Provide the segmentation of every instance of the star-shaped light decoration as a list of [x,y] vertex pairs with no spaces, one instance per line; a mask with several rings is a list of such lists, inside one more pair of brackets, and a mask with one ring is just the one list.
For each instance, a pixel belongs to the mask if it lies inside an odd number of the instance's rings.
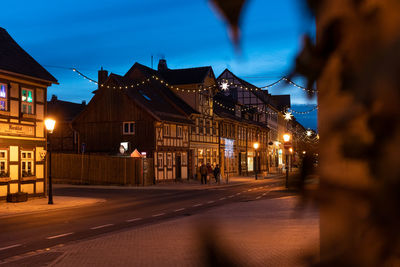
[[311,130],[307,130],[306,134],[309,138],[312,134],[312,131]]
[[292,115],[291,112],[287,111],[284,115],[284,119],[288,121],[292,119]]
[[228,89],[229,86],[227,82],[223,82],[221,85],[222,90],[224,90],[224,91]]

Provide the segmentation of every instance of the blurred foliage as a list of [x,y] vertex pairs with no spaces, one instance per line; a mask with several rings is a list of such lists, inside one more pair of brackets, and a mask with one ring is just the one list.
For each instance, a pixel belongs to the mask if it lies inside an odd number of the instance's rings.
[[[349,97],[353,103],[343,107],[344,112],[338,112],[333,120],[325,121],[327,130],[321,137],[321,147],[332,147],[332,140],[339,140],[334,145],[340,153],[339,158],[329,164],[340,166],[339,161],[345,161],[365,169],[365,172],[358,173],[359,185],[350,186],[335,182],[322,182],[317,198],[322,208],[332,209],[337,216],[330,224],[340,224],[341,233],[326,240],[322,237],[321,244],[328,243],[332,251],[322,253],[318,261],[310,261],[309,264],[315,266],[400,266],[400,156],[398,151],[400,142],[400,0],[299,0],[306,2],[311,14],[315,17],[317,28],[316,40],[310,36],[305,36],[302,50],[297,56],[294,69],[290,76],[301,76],[307,78],[307,88],[312,88],[318,81],[319,99],[322,95],[333,100],[324,102],[320,109],[328,111],[335,110],[336,100],[342,97]],[[219,8],[235,34],[234,41],[238,43],[240,23],[240,13],[245,1],[237,0],[211,0]],[[311,167],[306,159],[307,168],[301,172],[303,181]],[[370,180],[367,186],[362,186],[363,180]],[[307,95],[312,96],[314,92],[310,90]]]

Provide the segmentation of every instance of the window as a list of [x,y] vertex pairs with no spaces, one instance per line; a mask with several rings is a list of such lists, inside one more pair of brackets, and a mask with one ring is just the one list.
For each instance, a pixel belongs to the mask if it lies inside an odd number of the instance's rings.
[[170,136],[171,132],[170,134],[170,125],[166,124],[164,126],[164,136]]
[[21,94],[21,112],[27,114],[34,114],[34,108],[33,110],[34,105],[33,100],[33,90],[23,88]]
[[33,151],[22,151],[21,154],[21,167],[22,177],[33,176],[34,176],[34,162]]
[[5,150],[0,150],[0,178],[3,177],[8,177],[8,170],[7,151]]
[[123,125],[123,134],[130,135],[134,135],[135,133],[135,122],[124,122]]
[[157,163],[158,169],[163,169],[164,165],[163,167],[163,153],[158,153],[157,156]]
[[177,126],[177,137],[182,137],[182,126]]
[[167,167],[168,169],[172,169],[172,154],[171,153],[167,153]]
[[7,110],[7,85],[2,83],[0,83],[0,110],[4,111]]

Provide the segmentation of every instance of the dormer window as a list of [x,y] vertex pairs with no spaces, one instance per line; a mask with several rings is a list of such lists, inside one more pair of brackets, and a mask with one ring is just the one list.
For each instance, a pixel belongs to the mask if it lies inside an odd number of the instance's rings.
[[7,102],[8,104],[7,98],[8,94],[7,89],[7,85],[2,83],[0,83],[0,110],[5,111],[7,110]]
[[33,100],[34,94],[33,90],[23,88],[21,91],[21,112],[27,114],[34,114],[34,105]]

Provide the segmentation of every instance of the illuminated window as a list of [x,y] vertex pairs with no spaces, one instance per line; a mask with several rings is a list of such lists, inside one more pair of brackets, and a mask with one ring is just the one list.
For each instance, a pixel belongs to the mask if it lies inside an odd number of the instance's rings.
[[34,176],[34,162],[33,151],[22,151],[21,154],[21,167],[22,177],[33,176]]
[[172,169],[172,164],[173,166],[172,161],[172,155],[171,153],[167,153],[167,167],[168,169]]
[[0,150],[0,177],[8,177],[8,170],[7,151],[5,150]]
[[123,125],[123,134],[128,135],[134,135],[135,133],[135,122],[124,122]]
[[33,114],[34,112],[34,108],[33,110],[34,105],[33,100],[34,95],[33,90],[23,88],[21,92],[21,112],[27,114]]
[[0,83],[0,110],[7,110],[7,85],[5,84]]

